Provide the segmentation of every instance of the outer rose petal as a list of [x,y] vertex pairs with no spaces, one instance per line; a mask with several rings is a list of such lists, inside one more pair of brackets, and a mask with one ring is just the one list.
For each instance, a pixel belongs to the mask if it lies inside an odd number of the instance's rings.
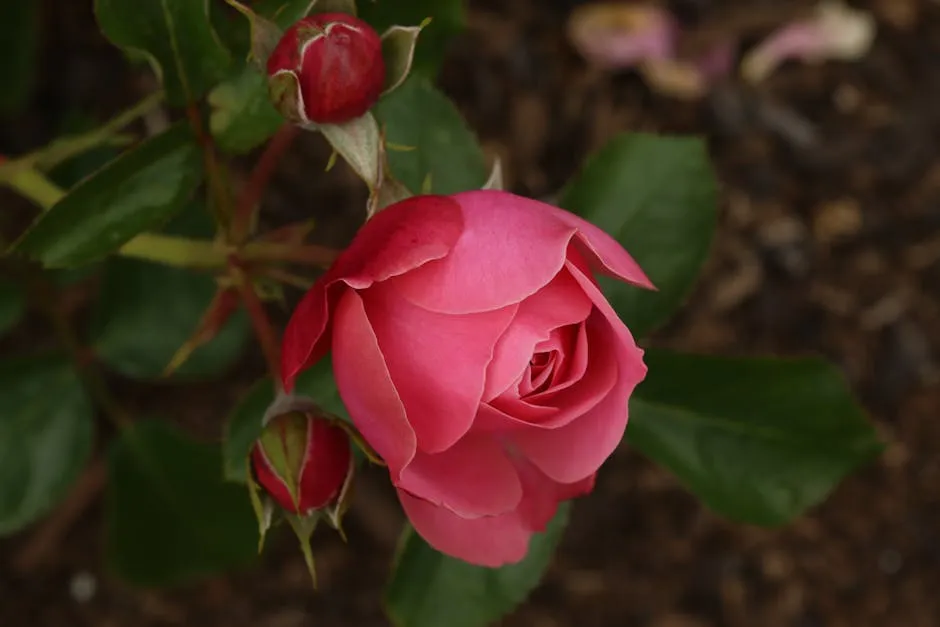
[[501,445],[494,438],[468,436],[446,451],[433,455],[417,454],[412,461],[402,472],[396,486],[437,506],[442,506],[465,518],[473,518],[503,514],[514,511],[522,498],[523,490],[517,470]]
[[518,379],[530,361],[536,344],[548,338],[552,330],[565,325],[578,323],[586,319],[593,307],[592,302],[584,293],[580,286],[567,271],[561,271],[550,283],[522,302],[512,322],[496,345],[492,360],[487,367],[484,400],[489,400],[503,392]]
[[335,304],[342,289],[337,283],[342,282],[356,288],[362,288],[408,271],[447,255],[460,236],[463,224],[460,206],[450,198],[442,196],[424,196],[410,198],[388,207],[368,221],[359,231],[350,245],[335,261],[327,273],[319,279],[303,298],[292,315],[283,337],[281,372],[285,388],[290,390],[297,375],[329,352],[328,337],[324,335],[328,325],[330,310]]
[[553,481],[525,460],[515,459],[514,463],[522,484],[522,499],[515,511],[502,515],[468,519],[416,497],[403,490],[398,490],[398,494],[407,515],[415,529],[431,546],[444,553],[476,565],[495,567],[517,562],[525,557],[532,533],[543,531],[556,512],[560,502],[590,492],[593,487],[593,475],[573,484],[560,484]]
[[395,482],[400,472],[414,457],[416,449],[416,437],[406,417],[404,408],[392,382],[360,297],[354,290],[347,290],[336,306],[333,323],[333,368],[339,393],[355,425],[365,439],[385,461]]
[[408,420],[416,434],[419,449],[427,453],[438,453],[454,445],[470,428],[482,395],[487,363],[491,360],[495,344],[515,314],[515,306],[500,310],[464,316],[435,313],[424,309],[402,298],[387,284],[379,284],[363,291],[362,298],[394,385],[404,405]]
[[592,268],[631,284],[655,290],[655,287],[639,265],[617,240],[595,225],[572,213],[551,205],[545,205],[548,211],[561,221],[577,229],[578,233],[577,240],[578,248],[589,260]]
[[524,487],[525,495],[517,511],[518,514],[528,528],[539,532],[544,531],[547,525],[556,513],[559,502],[589,493],[593,490],[594,482],[594,475],[573,484],[560,484],[552,480],[542,473],[536,466],[524,459],[515,460],[519,475]]
[[470,519],[462,518],[450,511],[413,496],[402,490],[398,490],[398,495],[407,516],[417,532],[433,547],[439,551],[472,564],[489,567],[496,567],[520,561],[525,557],[532,531],[523,525],[522,521],[514,512],[502,515]]
[[451,196],[461,207],[464,223],[462,234],[448,256],[396,278],[395,283],[406,298],[427,309],[447,313],[468,313],[497,309],[519,302],[544,286],[563,268],[567,246],[576,233],[576,227],[560,219],[542,203],[501,191],[472,191]]

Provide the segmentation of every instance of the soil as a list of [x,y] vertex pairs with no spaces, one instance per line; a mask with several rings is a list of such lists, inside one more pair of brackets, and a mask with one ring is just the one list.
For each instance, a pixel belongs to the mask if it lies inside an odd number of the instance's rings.
[[[875,13],[879,32],[872,50],[861,61],[786,65],[758,88],[728,78],[697,101],[679,101],[653,92],[633,72],[604,72],[586,67],[566,42],[563,29],[574,0],[475,0],[469,3],[469,28],[453,43],[440,80],[492,154],[501,156],[513,191],[550,199],[589,153],[617,132],[640,129],[706,136],[722,186],[722,223],[706,272],[683,312],[651,340],[654,344],[717,354],[822,354],[840,366],[889,446],[881,458],[840,485],[826,502],[786,528],[770,531],[724,521],[703,508],[670,475],[625,447],[602,470],[595,493],[579,502],[549,576],[526,604],[501,623],[509,627],[615,626],[635,627],[929,627],[940,624],[940,392],[937,387],[940,316],[940,4],[932,0],[876,0],[852,3]],[[141,591],[109,577],[103,563],[101,477],[93,468],[77,489],[88,507],[61,506],[46,523],[0,542],[0,625],[15,627],[216,625],[265,627],[385,625],[380,595],[401,516],[380,475],[368,477],[350,514],[348,546],[329,534],[317,534],[320,593],[313,594],[291,537],[276,537],[257,568],[184,588]],[[46,1],[41,71],[29,114],[0,123],[0,151],[15,154],[33,148],[57,133],[70,110],[101,119],[134,100],[147,86],[97,33],[87,2]],[[311,183],[309,163],[325,163],[327,154],[319,138],[305,138],[294,147],[267,197],[266,214],[274,220],[313,205],[320,217],[320,238],[346,240],[355,229],[357,193],[341,168]],[[253,353],[238,372],[223,383],[155,391],[116,380],[115,385],[133,409],[160,407],[199,432],[215,437],[233,400],[263,367]],[[672,4],[693,29],[730,27],[730,16],[758,16],[775,8],[770,0],[678,0]]]

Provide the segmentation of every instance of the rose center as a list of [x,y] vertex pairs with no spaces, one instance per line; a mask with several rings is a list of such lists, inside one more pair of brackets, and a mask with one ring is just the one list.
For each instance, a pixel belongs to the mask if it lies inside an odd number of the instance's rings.
[[527,393],[532,394],[537,393],[545,390],[551,385],[555,368],[559,357],[557,350],[536,352],[530,360],[528,370],[528,378]]

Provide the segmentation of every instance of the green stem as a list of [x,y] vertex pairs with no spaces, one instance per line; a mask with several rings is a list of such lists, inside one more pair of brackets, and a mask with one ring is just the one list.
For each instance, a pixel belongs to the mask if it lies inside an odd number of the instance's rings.
[[163,102],[164,94],[161,90],[148,96],[130,108],[113,118],[102,126],[89,132],[69,137],[64,137],[33,153],[24,157],[23,161],[42,170],[47,170],[62,162],[96,147],[100,145],[112,142],[119,131]]
[[224,246],[209,240],[201,240],[150,233],[141,233],[123,246],[117,251],[120,255],[178,267],[217,269],[225,267],[230,253]]
[[65,196],[65,192],[37,170],[31,167],[17,167],[10,177],[5,181],[9,186],[23,196],[31,200],[45,210],[50,208]]

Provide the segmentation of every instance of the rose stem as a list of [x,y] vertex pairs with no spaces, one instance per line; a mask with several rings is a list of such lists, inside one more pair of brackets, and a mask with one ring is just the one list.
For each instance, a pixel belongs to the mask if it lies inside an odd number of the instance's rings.
[[268,143],[253,169],[246,185],[239,197],[235,210],[232,226],[232,241],[239,244],[248,236],[256,209],[278,163],[297,135],[299,129],[291,123],[284,123]]
[[229,258],[230,272],[240,294],[265,358],[269,372],[274,382],[276,391],[281,389],[280,366],[280,351],[276,333],[261,300],[258,296],[248,274],[241,265],[239,260],[234,255]]

